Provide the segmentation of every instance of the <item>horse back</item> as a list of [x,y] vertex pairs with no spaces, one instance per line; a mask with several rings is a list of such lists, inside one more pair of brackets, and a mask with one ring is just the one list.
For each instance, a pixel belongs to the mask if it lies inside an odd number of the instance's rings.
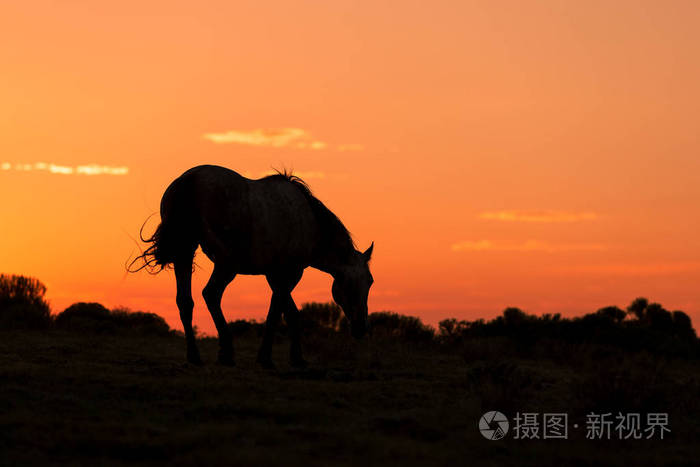
[[240,274],[264,274],[280,268],[308,266],[318,234],[314,214],[302,189],[294,183],[283,177],[268,177],[258,180],[248,179],[229,169],[216,166],[200,166],[189,170],[173,182],[164,195],[161,205],[161,216],[164,222],[173,218],[180,218],[179,225],[199,244],[206,255],[214,262],[227,262]]

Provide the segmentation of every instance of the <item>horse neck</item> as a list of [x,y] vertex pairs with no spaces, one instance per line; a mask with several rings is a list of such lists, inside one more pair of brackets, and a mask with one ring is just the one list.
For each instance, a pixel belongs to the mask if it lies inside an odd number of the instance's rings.
[[314,267],[335,277],[338,273],[351,263],[353,250],[352,243],[349,239],[333,238],[320,243],[320,247],[316,249],[314,260],[310,266]]

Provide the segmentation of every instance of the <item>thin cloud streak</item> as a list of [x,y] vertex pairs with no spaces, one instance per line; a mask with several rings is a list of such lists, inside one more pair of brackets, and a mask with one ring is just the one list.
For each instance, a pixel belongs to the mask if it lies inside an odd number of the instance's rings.
[[535,210],[531,211],[519,210],[506,210],[500,211],[485,212],[478,215],[482,219],[510,222],[556,223],[566,223],[593,220],[597,219],[598,215],[592,212],[575,212],[548,210]]
[[127,175],[129,172],[129,168],[125,166],[116,166],[116,167],[93,164],[73,166],[66,166],[43,162],[37,162],[33,164],[22,163],[14,164],[8,162],[4,162],[0,164],[0,170],[5,171],[11,171],[11,170],[23,172],[34,171],[45,171],[53,174],[66,175]]
[[247,131],[243,130],[232,130],[221,133],[206,133],[203,138],[218,144],[223,144],[232,143],[246,145],[278,148],[285,147],[293,147],[303,149],[323,149],[327,146],[325,142],[314,140],[308,131],[298,128],[282,128],[278,129],[256,129]]
[[[205,139],[217,144],[237,144],[261,147],[282,148],[289,148],[319,150],[327,149],[330,147],[328,143],[315,139],[307,130],[291,127],[286,128],[266,129],[261,128],[250,130],[231,130],[219,133],[207,133],[203,135]],[[362,150],[364,146],[357,144],[342,144],[334,146],[337,151],[355,151]]]
[[545,242],[534,240],[529,240],[522,243],[496,243],[489,240],[479,240],[477,241],[465,241],[453,244],[451,247],[452,251],[458,252],[473,251],[515,251],[520,252],[539,251],[551,253],[569,251],[602,251],[608,249],[607,246],[600,244],[552,244]]

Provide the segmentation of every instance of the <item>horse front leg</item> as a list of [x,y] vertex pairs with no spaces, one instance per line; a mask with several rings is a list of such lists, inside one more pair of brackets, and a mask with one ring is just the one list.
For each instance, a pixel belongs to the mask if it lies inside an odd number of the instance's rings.
[[304,366],[305,362],[301,356],[299,312],[291,296],[291,292],[302,277],[303,269],[286,269],[265,275],[267,280],[273,292],[262,345],[258,357],[258,362],[267,367],[272,367],[271,353],[274,336],[281,314],[285,313],[285,318],[290,329],[291,342],[291,363],[295,366]]

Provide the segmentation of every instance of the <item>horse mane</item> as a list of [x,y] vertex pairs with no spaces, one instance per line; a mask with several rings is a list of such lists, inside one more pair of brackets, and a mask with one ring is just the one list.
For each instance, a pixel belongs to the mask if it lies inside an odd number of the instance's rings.
[[285,169],[281,170],[275,169],[275,174],[264,177],[266,179],[279,179],[294,184],[303,194],[306,198],[317,220],[324,231],[330,234],[334,238],[343,241],[347,240],[347,247],[354,249],[356,246],[352,235],[339,218],[320,201],[312,192],[308,184],[300,177]]

